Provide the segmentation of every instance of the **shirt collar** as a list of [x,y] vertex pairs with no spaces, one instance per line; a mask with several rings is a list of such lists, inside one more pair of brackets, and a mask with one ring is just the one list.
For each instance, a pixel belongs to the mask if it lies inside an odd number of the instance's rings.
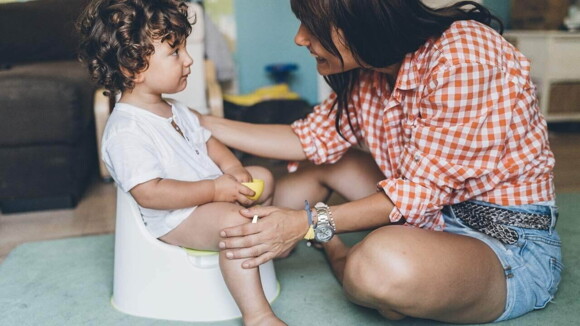
[[403,60],[399,71],[397,80],[395,84],[394,91],[398,89],[403,90],[411,90],[417,88],[419,84],[419,75],[417,65],[415,58],[415,53],[408,53]]
[[[417,65],[417,61],[414,53],[410,53],[405,56],[401,65],[395,85],[393,89],[390,89],[389,93],[393,95],[396,98],[400,97],[399,90],[411,90],[417,88],[419,84],[419,75]],[[377,90],[378,94],[382,94],[384,88],[388,89],[388,86],[384,78],[372,78],[372,84],[373,89]],[[375,72],[376,75],[381,73]]]

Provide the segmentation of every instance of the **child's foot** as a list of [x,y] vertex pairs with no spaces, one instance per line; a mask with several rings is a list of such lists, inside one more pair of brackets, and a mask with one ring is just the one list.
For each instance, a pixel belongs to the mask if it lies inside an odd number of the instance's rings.
[[247,326],[268,326],[273,325],[286,326],[288,325],[278,318],[276,316],[273,312],[269,312],[271,313],[264,314],[259,316],[255,318],[244,319],[244,325]]

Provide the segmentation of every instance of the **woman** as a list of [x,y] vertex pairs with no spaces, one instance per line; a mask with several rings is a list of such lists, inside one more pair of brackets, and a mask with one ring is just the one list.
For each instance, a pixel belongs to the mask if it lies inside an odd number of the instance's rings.
[[[307,48],[316,60],[318,72],[324,76],[335,92],[306,118],[289,125],[253,125],[206,116],[203,122],[219,140],[230,146],[260,156],[295,161],[310,160],[278,183],[273,207],[256,207],[241,213],[250,218],[255,213],[263,217],[259,223],[224,229],[220,246],[231,259],[248,258],[243,265],[248,269],[275,257],[284,256],[300,239],[317,237],[324,248],[335,273],[351,301],[375,309],[391,320],[409,316],[455,323],[475,323],[506,320],[546,306],[556,292],[562,268],[558,233],[554,230],[556,213],[552,171],[555,161],[548,144],[546,123],[539,110],[529,72],[530,62],[488,25],[496,19],[484,7],[468,0],[439,10],[430,10],[418,0],[291,0],[292,9],[301,23],[294,42]],[[368,229],[375,229],[354,247],[348,248],[333,234]],[[349,202],[330,207],[322,203],[301,209],[305,199],[313,203],[326,200],[332,190],[341,193]],[[352,149],[360,144],[366,151]]]

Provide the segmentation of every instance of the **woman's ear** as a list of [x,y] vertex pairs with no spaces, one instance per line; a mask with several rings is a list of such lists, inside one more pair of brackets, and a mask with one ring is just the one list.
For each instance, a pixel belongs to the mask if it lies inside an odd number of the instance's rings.
[[348,49],[349,47],[346,41],[343,30],[336,27],[334,27],[331,32],[331,37],[336,46],[341,45],[345,48]]

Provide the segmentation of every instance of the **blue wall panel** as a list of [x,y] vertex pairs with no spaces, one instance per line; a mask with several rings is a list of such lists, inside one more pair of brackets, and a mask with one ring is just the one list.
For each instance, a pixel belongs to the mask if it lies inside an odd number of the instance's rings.
[[316,103],[317,97],[317,74],[314,60],[306,49],[295,45],[294,36],[299,26],[299,22],[291,11],[289,0],[235,0],[235,6],[237,29],[237,41],[236,62],[238,66],[240,93],[245,94],[251,92],[260,87],[270,85],[274,83],[265,69],[266,65],[274,63],[295,63],[299,65],[298,71],[294,72],[290,81],[290,88],[299,94],[310,103]]

